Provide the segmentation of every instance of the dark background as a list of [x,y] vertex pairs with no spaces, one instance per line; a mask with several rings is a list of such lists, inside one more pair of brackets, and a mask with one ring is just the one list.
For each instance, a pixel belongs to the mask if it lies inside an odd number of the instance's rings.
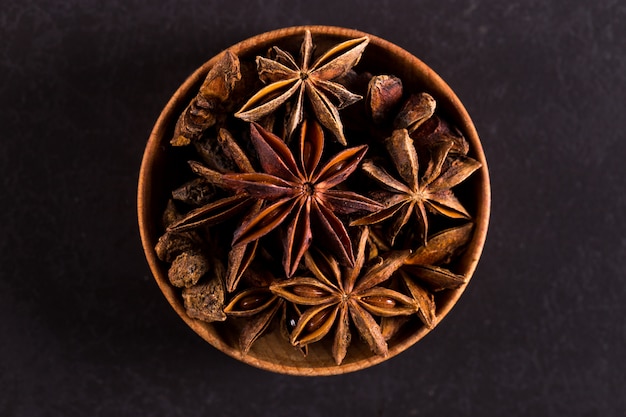
[[[247,3],[230,0],[144,1],[4,1],[0,1],[0,406],[0,416],[325,416],[624,416],[626,412],[626,307],[625,133],[626,88],[626,3],[617,0],[563,1],[430,0],[426,1],[260,1]],[[492,217],[484,253],[471,285],[448,317],[424,341],[380,365],[344,376],[312,378],[283,376],[256,369],[229,358],[201,340],[175,314],[157,288],[143,256],[136,219],[136,185],[144,146],[159,112],[180,83],[198,66],[227,46],[266,30],[301,24],[325,24],[360,29],[400,45],[425,61],[453,87],[474,119],[489,162],[493,191]]]

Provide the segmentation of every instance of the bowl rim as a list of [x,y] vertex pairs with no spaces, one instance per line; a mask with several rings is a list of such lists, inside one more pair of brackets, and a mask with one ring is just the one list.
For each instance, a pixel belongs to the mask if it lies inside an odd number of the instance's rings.
[[[158,238],[151,231],[153,220],[150,212],[154,185],[148,180],[153,177],[154,161],[161,150],[164,133],[174,117],[173,111],[181,106],[181,100],[188,96],[190,90],[202,80],[221,54],[217,54],[199,67],[180,85],[162,110],[151,132],[143,155],[138,182],[137,206],[138,222],[142,244],[146,258],[155,281],[169,303],[188,326],[212,346],[238,360],[258,368],[278,373],[304,376],[337,375],[364,369],[390,359],[412,346],[432,330],[425,327],[389,347],[389,354],[383,357],[375,355],[340,365],[313,367],[306,367],[282,364],[256,357],[252,354],[244,355],[235,347],[231,346],[215,334],[207,331],[207,326],[188,316],[183,308],[179,295],[170,283],[153,246]],[[488,167],[483,148],[475,127],[466,109],[458,97],[443,79],[421,60],[401,47],[379,37],[359,30],[330,26],[313,25],[309,26],[294,26],[266,32],[246,39],[227,48],[238,55],[242,52],[257,48],[259,43],[266,43],[283,38],[303,34],[305,30],[310,30],[313,36],[333,36],[349,39],[368,36],[371,44],[384,49],[420,74],[435,91],[430,91],[439,100],[443,98],[460,119],[461,128],[470,145],[474,158],[482,162],[482,167],[472,175],[478,175],[481,186],[478,191],[474,234],[463,257],[470,260],[465,267],[468,282],[455,291],[442,307],[438,306],[437,327],[457,302],[474,274],[484,246],[490,217],[491,195]]]

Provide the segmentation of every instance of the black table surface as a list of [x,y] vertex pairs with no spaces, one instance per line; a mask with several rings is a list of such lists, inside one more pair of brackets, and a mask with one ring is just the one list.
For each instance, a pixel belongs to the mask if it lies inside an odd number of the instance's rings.
[[[335,416],[624,416],[626,412],[626,291],[626,167],[626,3],[613,0],[581,1],[426,0],[422,1],[264,1],[186,0],[182,1],[4,0],[0,4],[0,226],[0,416]],[[491,224],[484,253],[472,282],[449,316],[423,340],[405,352],[377,366],[343,376],[306,378],[280,375],[250,367],[219,352],[186,327],[169,306],[155,284],[142,252],[136,217],[136,187],[143,149],[157,116],[176,87],[198,66],[227,46],[270,29],[303,24],[322,24],[354,28],[385,38],[420,57],[446,80],[465,104],[481,136],[491,174],[493,198]]]

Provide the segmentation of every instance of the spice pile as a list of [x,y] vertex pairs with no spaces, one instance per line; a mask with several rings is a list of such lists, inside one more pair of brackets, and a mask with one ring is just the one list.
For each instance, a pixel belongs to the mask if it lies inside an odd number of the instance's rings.
[[433,327],[437,319],[436,293],[461,287],[467,278],[454,272],[454,260],[462,253],[473,234],[472,218],[454,189],[482,165],[467,155],[471,149],[461,133],[436,112],[436,101],[426,92],[405,91],[401,79],[391,74],[372,74],[358,64],[368,45],[368,37],[349,40],[317,51],[310,32],[305,30],[299,52],[278,44],[252,62],[225,50],[209,72],[198,93],[179,117],[171,143],[193,157],[188,163],[190,179],[174,190],[163,215],[164,232],[155,248],[159,259],[169,264],[168,280],[179,289],[188,315],[197,320],[238,322],[240,351],[247,353],[264,333],[279,328],[286,341],[306,355],[309,345],[324,339],[332,340],[332,355],[338,365],[346,358],[350,343],[366,343],[376,355],[387,355],[388,341],[410,320],[420,320],[423,326]]

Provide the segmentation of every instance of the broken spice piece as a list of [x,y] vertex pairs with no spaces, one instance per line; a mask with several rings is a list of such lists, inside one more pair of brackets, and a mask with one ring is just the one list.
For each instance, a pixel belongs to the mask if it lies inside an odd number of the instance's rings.
[[405,103],[393,122],[394,129],[406,129],[410,133],[414,132],[420,125],[428,120],[434,114],[436,106],[436,101],[430,94],[424,93],[412,95]]
[[168,271],[168,277],[173,286],[180,287],[190,287],[196,284],[209,270],[210,266],[208,261],[202,253],[196,252],[183,252],[174,259]]
[[241,79],[240,65],[238,57],[229,51],[225,51],[215,65],[209,72],[197,95],[183,112],[176,125],[174,136],[170,143],[174,146],[184,146],[200,138],[206,130],[216,123],[218,113],[222,113],[222,108],[228,101],[236,83]]
[[389,75],[380,75],[372,78],[369,83],[368,88],[368,93],[366,99],[368,109],[375,124],[380,124],[389,118],[394,110],[398,106],[403,95],[403,90],[401,78]]
[[197,285],[186,288],[182,291],[182,296],[187,315],[192,318],[208,322],[219,321],[223,321],[227,319],[226,315],[223,311],[224,303],[224,287],[219,277],[215,277],[206,283]]

